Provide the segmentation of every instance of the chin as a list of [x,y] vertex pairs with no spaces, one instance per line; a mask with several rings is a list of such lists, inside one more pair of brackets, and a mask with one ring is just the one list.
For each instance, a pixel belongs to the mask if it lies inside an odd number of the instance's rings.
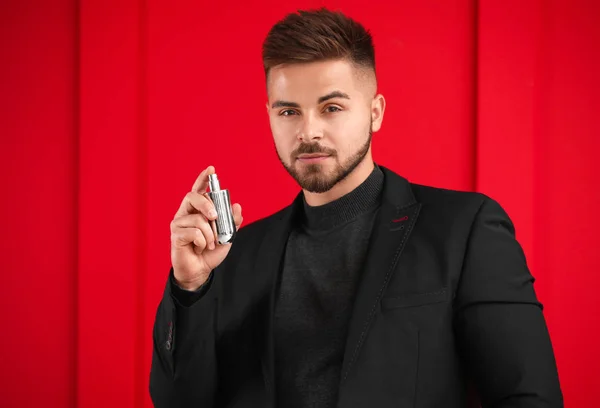
[[334,163],[304,163],[295,160],[289,164],[280,159],[284,167],[302,189],[312,193],[325,193],[335,186],[340,179],[339,172],[336,168],[337,161],[331,161]]
[[306,173],[299,175],[296,179],[301,188],[312,193],[324,193],[332,189],[335,185],[337,181],[335,175],[327,173],[323,171],[316,172],[307,174]]
[[296,169],[299,170],[309,173],[321,173],[329,167],[327,162],[317,163],[304,163],[299,160],[297,160],[295,164]]

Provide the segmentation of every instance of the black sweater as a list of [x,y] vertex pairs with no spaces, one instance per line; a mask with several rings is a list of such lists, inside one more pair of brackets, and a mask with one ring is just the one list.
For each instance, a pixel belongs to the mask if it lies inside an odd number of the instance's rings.
[[348,325],[352,310],[354,295],[359,282],[373,223],[378,210],[383,183],[383,173],[377,166],[369,177],[358,187],[344,196],[325,205],[313,207],[304,202],[305,216],[302,224],[291,232],[287,244],[275,312],[275,349],[277,406],[289,408],[300,407],[335,407]]

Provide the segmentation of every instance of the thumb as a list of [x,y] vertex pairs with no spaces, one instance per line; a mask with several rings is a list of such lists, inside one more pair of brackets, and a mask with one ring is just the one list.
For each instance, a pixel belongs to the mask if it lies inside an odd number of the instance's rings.
[[242,208],[240,204],[236,203],[232,205],[232,207],[234,222],[236,226],[236,228],[239,228],[243,220],[242,212]]

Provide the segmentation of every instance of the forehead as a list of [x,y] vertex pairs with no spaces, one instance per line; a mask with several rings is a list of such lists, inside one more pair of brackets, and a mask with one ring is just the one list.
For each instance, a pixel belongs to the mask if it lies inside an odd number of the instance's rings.
[[293,101],[303,101],[316,103],[318,98],[334,90],[344,92],[351,96],[359,94],[360,83],[356,68],[348,62],[340,60],[333,61],[323,61],[300,64],[283,65],[272,68],[269,74],[267,87],[269,99],[283,99]]

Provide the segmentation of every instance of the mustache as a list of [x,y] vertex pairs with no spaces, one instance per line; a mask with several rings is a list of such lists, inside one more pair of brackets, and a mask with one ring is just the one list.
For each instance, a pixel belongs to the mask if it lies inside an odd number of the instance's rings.
[[326,148],[321,146],[317,143],[310,144],[302,143],[297,149],[292,152],[292,157],[297,158],[301,154],[313,154],[320,153],[329,155],[333,156],[337,155],[335,150]]

